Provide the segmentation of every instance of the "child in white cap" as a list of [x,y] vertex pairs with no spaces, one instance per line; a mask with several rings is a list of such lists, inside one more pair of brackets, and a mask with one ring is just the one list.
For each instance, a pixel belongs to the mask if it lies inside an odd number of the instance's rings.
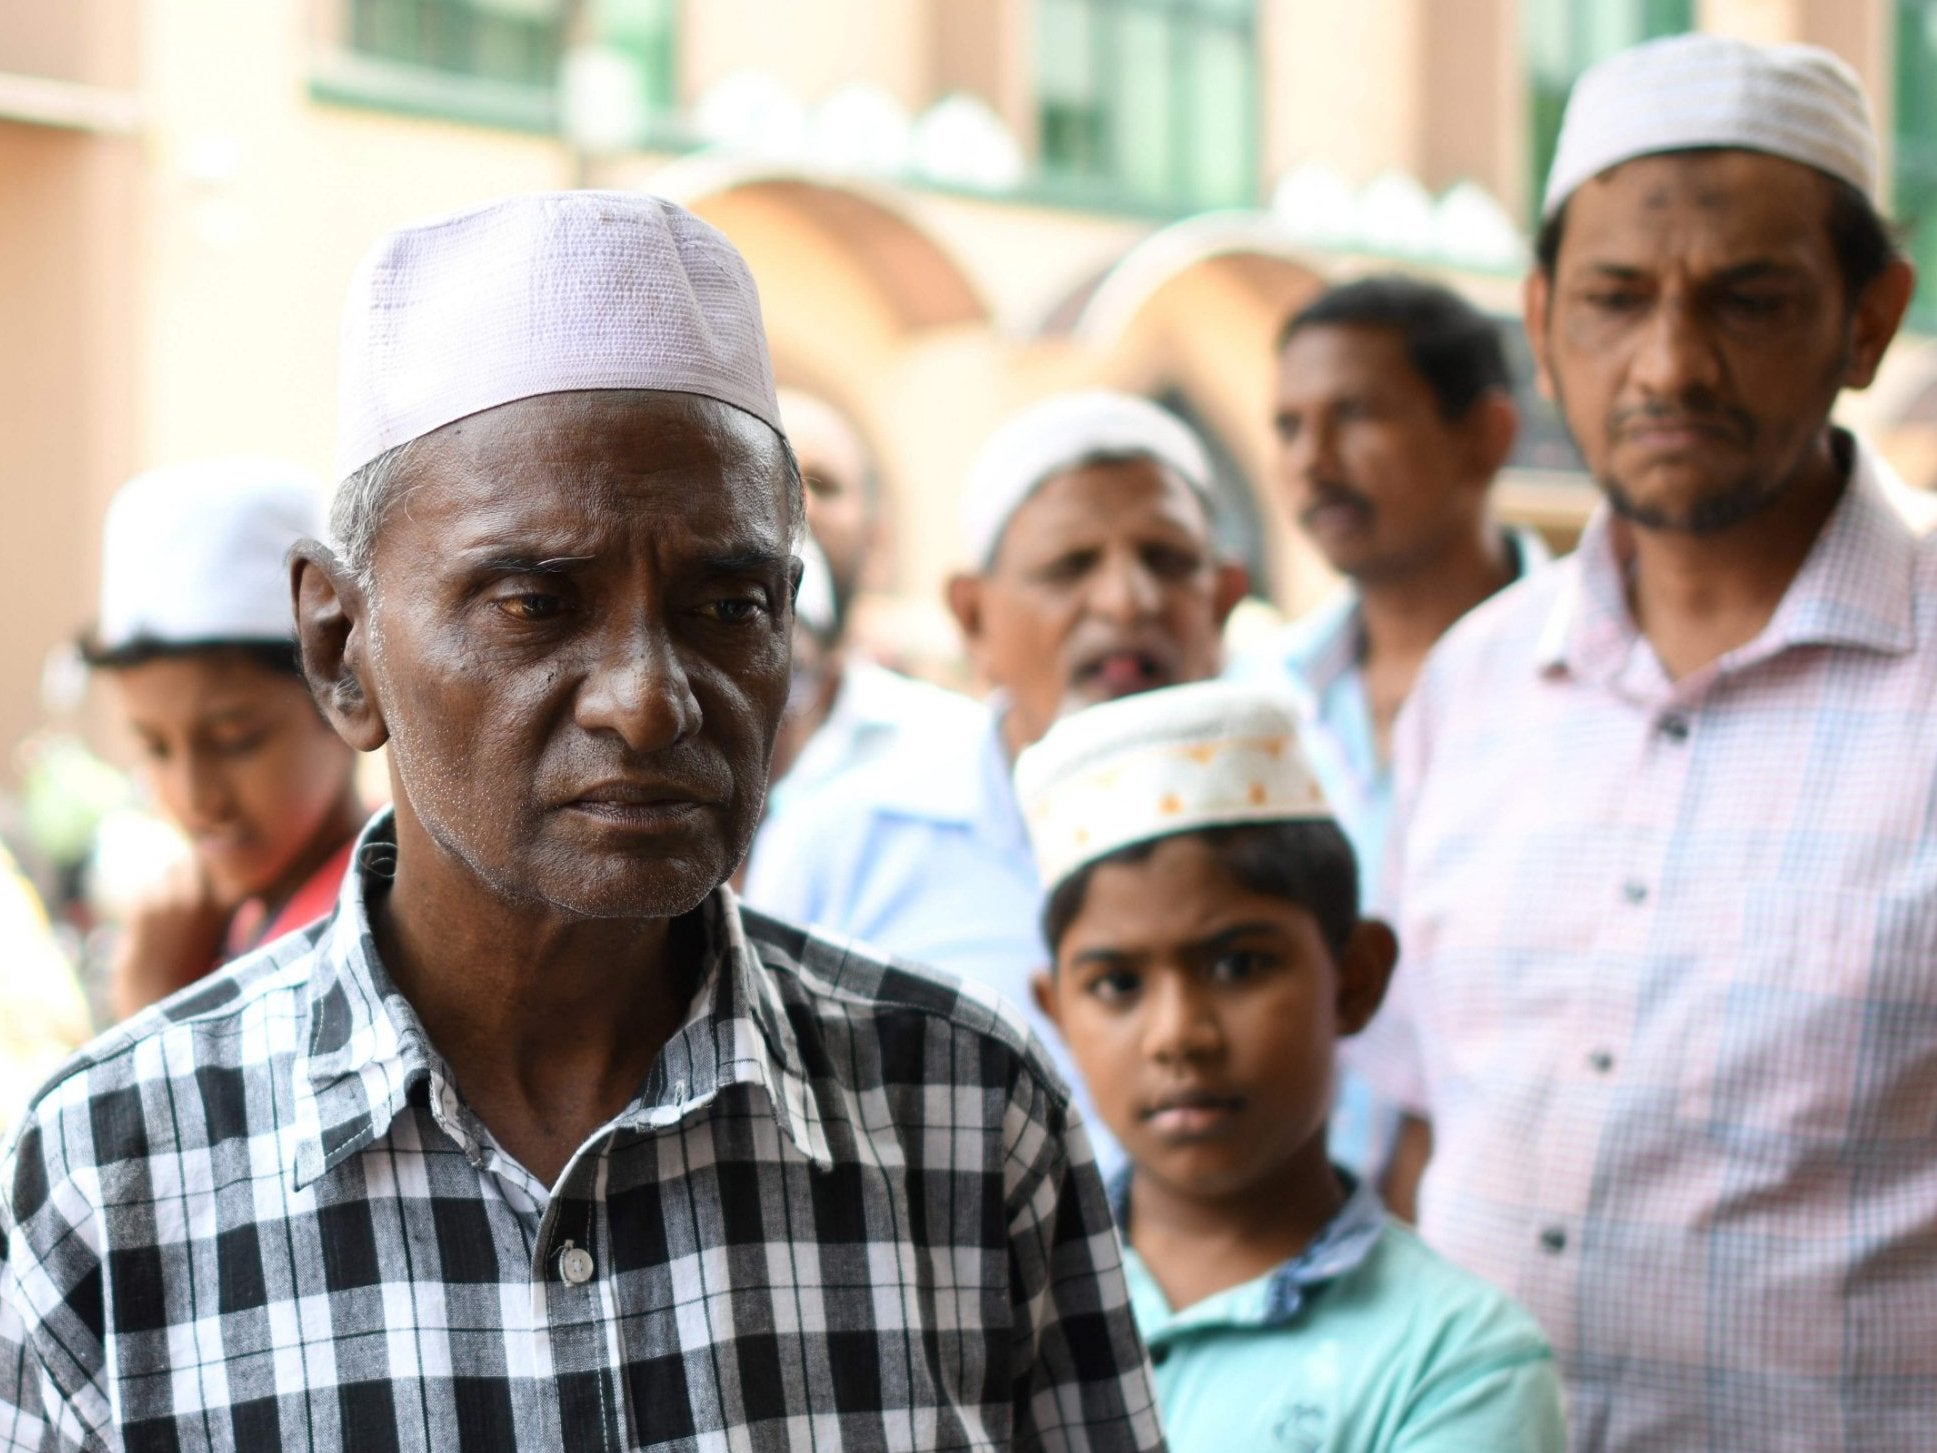
[[326,534],[324,493],[318,480],[290,465],[259,459],[223,459],[151,471],[125,484],[110,506],[105,527],[99,616],[82,652],[112,680],[158,805],[188,839],[193,855],[162,877],[126,920],[111,970],[113,1008],[124,1016],[192,982],[224,961],[328,913],[347,866],[351,844],[366,815],[354,782],[355,755],[318,714],[299,671],[285,555],[298,540]]
[[1090,708],[1059,723],[1017,763],[1017,786],[1048,896],[1043,919],[1054,968],[1036,982],[1037,1002],[1063,1036],[1099,1113],[1131,1161],[1112,1187],[1136,1318],[1150,1350],[1171,1448],[1184,1452],[1292,1446],[1313,1453],[1448,1449],[1543,1453],[1566,1446],[1558,1381],[1546,1342],[1529,1316],[1497,1290],[1451,1265],[1386,1216],[1372,1188],[1332,1166],[1325,1147],[1335,1041],[1360,1030],[1378,1008],[1396,957],[1395,939],[1383,923],[1359,918],[1355,860],[1299,748],[1293,705],[1267,688],[1216,682],[1168,688]]

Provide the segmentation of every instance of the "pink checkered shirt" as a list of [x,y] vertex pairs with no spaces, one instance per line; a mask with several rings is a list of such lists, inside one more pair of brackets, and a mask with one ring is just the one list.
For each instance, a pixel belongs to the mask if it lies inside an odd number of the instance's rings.
[[1709,668],[1672,682],[1631,620],[1606,518],[1591,523],[1577,554],[1473,612],[1431,658],[1398,731],[1399,795],[1388,886],[1404,947],[1394,1004],[1361,1042],[1355,1060],[1388,1093],[1430,1112],[1437,1150],[1422,1190],[1422,1228],[1431,1243],[1524,1301],[1543,1323],[1563,1364],[1577,1450],[1851,1453],[1937,1447],[1937,563],[1885,498],[1882,465],[1859,446],[1848,489],[1766,630]]

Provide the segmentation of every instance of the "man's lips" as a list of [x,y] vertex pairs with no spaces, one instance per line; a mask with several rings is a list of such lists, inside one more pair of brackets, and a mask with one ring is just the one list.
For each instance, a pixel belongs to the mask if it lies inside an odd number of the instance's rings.
[[1111,697],[1131,694],[1169,684],[1175,675],[1165,660],[1154,651],[1126,648],[1096,655],[1084,661],[1075,674],[1077,684],[1092,685]]
[[567,808],[616,826],[643,827],[667,826],[683,821],[715,804],[710,794],[688,788],[657,784],[615,782],[600,784],[582,791],[565,804]]
[[1310,533],[1321,534],[1361,529],[1371,522],[1372,510],[1368,502],[1355,495],[1338,492],[1328,492],[1315,499],[1299,513],[1300,524]]

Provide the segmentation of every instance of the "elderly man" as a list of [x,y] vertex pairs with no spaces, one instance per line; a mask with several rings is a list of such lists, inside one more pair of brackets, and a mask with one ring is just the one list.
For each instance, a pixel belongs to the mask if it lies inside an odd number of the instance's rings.
[[1896,1450],[1928,1446],[1937,1390],[1937,791],[1937,558],[1886,501],[1884,464],[1829,419],[1839,391],[1869,384],[1904,312],[1913,282],[1875,211],[1876,147],[1867,104],[1851,71],[1825,52],[1692,35],[1629,50],[1582,77],[1563,124],[1525,316],[1542,372],[1606,498],[1574,557],[1484,605],[1452,630],[1429,661],[1400,723],[1395,851],[1402,1004],[1360,1062],[1432,1117],[1436,1146],[1419,1202],[1427,1239],[1523,1300],[1542,1320],[1563,1363],[1578,1449]]
[[1132,395],[1095,391],[1056,396],[1017,415],[993,435],[970,471],[964,492],[964,534],[975,568],[950,579],[947,599],[978,672],[997,689],[993,704],[964,720],[946,720],[862,774],[803,804],[763,846],[747,885],[750,903],[990,984],[1018,1005],[1030,1005],[1029,977],[1049,961],[1039,933],[1040,888],[1010,777],[1013,758],[1062,715],[1082,705],[1217,674],[1222,624],[1247,587],[1243,567],[1220,559],[1212,542],[1209,465],[1201,444],[1173,415]]
[[347,326],[336,550],[300,546],[292,571],[304,663],[323,710],[356,748],[388,744],[395,810],[372,823],[332,919],[269,947],[94,1045],[34,1104],[0,1182],[0,1448],[477,1449],[1158,1447],[1148,1383],[1087,1144],[1050,1072],[1002,1017],[941,983],[740,912],[724,881],[751,839],[786,683],[799,486],[778,421],[752,278],[724,238],[670,204],[632,194],[567,193],[496,204],[392,235],[358,273]]

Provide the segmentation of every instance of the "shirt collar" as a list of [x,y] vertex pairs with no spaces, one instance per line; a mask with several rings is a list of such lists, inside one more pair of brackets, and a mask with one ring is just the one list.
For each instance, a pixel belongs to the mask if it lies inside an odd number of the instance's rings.
[[[476,1165],[487,1158],[481,1127],[458,1107],[455,1084],[409,1002],[394,985],[376,952],[368,911],[372,886],[395,873],[394,813],[385,809],[364,829],[305,991],[293,1079],[297,1148],[293,1170],[296,1189],[302,1189],[388,1132],[418,1085],[428,1086],[430,1113]],[[662,1050],[639,1093],[613,1123],[614,1127],[661,1128],[703,1111],[728,1084],[758,1085],[765,1091],[780,1130],[817,1165],[832,1163],[820,1112],[774,977],[748,938],[736,899],[722,886],[700,907],[707,967],[687,1018]]]
[[[1851,461],[1847,485],[1767,626],[1754,640],[1721,658],[1719,670],[1738,669],[1796,646],[1838,646],[1900,655],[1915,646],[1913,586],[1918,548],[1916,534],[1889,497],[1894,478],[1887,465],[1865,444],[1840,429],[1834,431],[1839,448]],[[1628,606],[1627,559],[1617,550],[1612,513],[1604,502],[1591,518],[1575,553],[1575,568],[1562,582],[1536,645],[1536,663],[1542,671],[1563,670],[1587,680],[1612,681],[1622,673],[1642,639]]]
[[[1219,1294],[1183,1311],[1162,1328],[1145,1330],[1146,1336],[1191,1327],[1245,1323],[1270,1327],[1283,1325],[1296,1318],[1313,1292],[1357,1269],[1372,1252],[1387,1225],[1388,1215],[1371,1183],[1333,1167],[1348,1192],[1344,1203],[1303,1251],[1273,1269],[1263,1278],[1262,1299]],[[1127,1166],[1112,1179],[1108,1188],[1112,1212],[1121,1234],[1128,1240],[1131,1172]]]
[[[1348,585],[1288,627],[1282,639],[1282,657],[1291,677],[1316,699],[1322,699],[1340,679],[1357,669],[1364,655],[1365,637],[1359,591]],[[1502,529],[1512,570],[1511,580],[1516,581],[1551,560],[1551,553],[1538,533],[1521,525]]]

